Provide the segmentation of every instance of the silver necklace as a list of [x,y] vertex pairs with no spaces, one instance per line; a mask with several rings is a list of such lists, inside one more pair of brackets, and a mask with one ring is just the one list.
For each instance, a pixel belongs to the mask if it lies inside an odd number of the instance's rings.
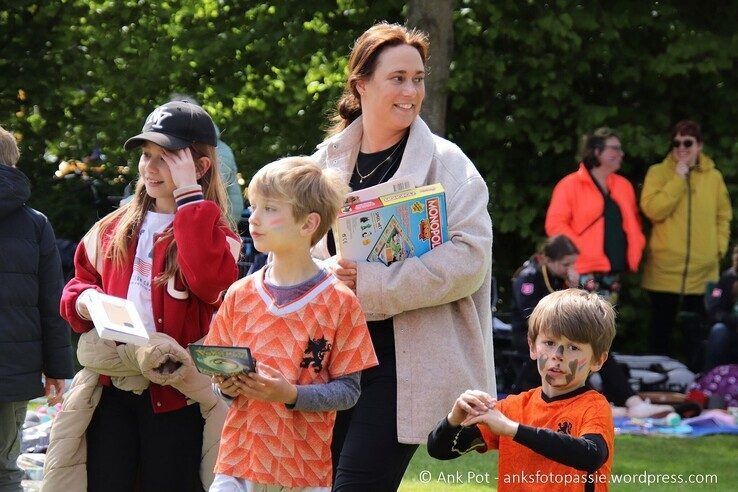
[[364,179],[366,179],[373,175],[378,169],[386,163],[391,161],[393,157],[403,142],[407,138],[406,134],[395,146],[395,147],[387,158],[383,159],[379,164],[366,175],[362,175],[360,171],[358,165],[358,161],[356,167],[356,172],[360,179],[358,183],[363,183]]

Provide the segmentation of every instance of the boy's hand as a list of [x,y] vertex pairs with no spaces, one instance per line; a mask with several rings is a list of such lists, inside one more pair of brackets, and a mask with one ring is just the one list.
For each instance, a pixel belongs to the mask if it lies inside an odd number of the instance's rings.
[[495,406],[496,400],[486,393],[478,390],[467,390],[458,397],[451,411],[446,418],[452,426],[466,425],[463,423],[471,417],[477,416],[487,412]]
[[240,393],[239,388],[237,384],[238,380],[237,376],[225,377],[221,375],[213,375],[212,378],[212,382],[218,386],[223,394],[232,398],[237,397]]
[[476,415],[471,415],[463,421],[461,425],[465,426],[469,426],[482,423],[488,426],[494,434],[514,437],[518,430],[519,424],[506,417],[499,409],[493,408],[482,414]]
[[237,384],[240,390],[240,393],[250,398],[265,401],[278,402],[288,404],[294,404],[297,399],[297,390],[296,386],[287,381],[281,372],[263,363],[257,362],[257,373],[239,374]]

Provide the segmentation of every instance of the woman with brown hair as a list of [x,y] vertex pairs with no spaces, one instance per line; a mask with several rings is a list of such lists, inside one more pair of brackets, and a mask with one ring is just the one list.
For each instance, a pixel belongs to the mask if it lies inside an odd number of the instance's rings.
[[449,240],[428,253],[386,266],[382,263],[356,262],[337,256],[331,233],[316,247],[316,254],[329,259],[335,274],[355,291],[366,314],[379,366],[361,372],[361,397],[353,409],[338,413],[333,440],[334,490],[396,490],[413,454],[462,390],[473,388],[494,392],[495,385],[491,346],[491,313],[490,304],[492,228],[487,208],[489,195],[485,181],[459,147],[433,134],[418,115],[425,93],[424,83],[428,46],[426,35],[399,25],[379,23],[358,37],[350,56],[347,86],[340,100],[330,137],[320,145],[315,156],[322,165],[343,170],[353,190],[363,189],[396,177],[408,178],[416,185],[442,183],[446,194]]
[[719,262],[728,250],[732,212],[730,198],[722,175],[711,158],[703,152],[703,140],[700,126],[693,121],[683,120],[675,125],[671,134],[671,150],[662,162],[651,166],[646,175],[640,202],[642,210],[652,223],[647,259],[642,280],[643,289],[648,292],[651,303],[651,319],[650,348],[656,354],[673,355],[672,333],[678,314],[685,332],[687,363],[695,371],[700,369],[700,346],[703,338],[701,320],[704,314],[703,296],[708,281],[717,281],[719,276]]
[[582,158],[578,170],[562,178],[554,188],[545,221],[546,234],[550,237],[562,233],[572,240],[581,253],[574,267],[582,277],[581,282],[588,290],[595,290],[615,304],[620,285],[619,275],[624,272],[638,270],[645,241],[638,212],[635,193],[632,184],[624,177],[617,173],[621,166],[624,154],[618,133],[608,127],[602,127],[583,137]]

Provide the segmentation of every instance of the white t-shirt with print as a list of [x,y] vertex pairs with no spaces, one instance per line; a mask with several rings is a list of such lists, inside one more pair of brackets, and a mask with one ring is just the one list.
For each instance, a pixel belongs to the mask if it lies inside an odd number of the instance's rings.
[[144,325],[149,332],[157,332],[153,314],[151,289],[152,281],[152,268],[154,236],[165,230],[174,221],[174,214],[166,214],[150,211],[145,214],[143,223],[140,229],[137,247],[135,255],[132,274],[128,289],[127,298],[135,304]]

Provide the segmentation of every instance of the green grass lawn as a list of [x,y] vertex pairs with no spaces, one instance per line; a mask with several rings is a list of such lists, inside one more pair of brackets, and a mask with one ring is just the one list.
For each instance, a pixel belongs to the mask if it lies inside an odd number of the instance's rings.
[[[689,474],[717,475],[717,484],[712,476],[712,483],[694,484],[653,484],[649,486],[643,483],[611,484],[610,491],[699,491],[738,491],[738,467],[735,462],[738,457],[738,436],[709,436],[691,439],[662,437],[616,436],[613,474],[652,475],[681,475],[686,481]],[[428,456],[425,447],[421,446],[415,454],[405,475],[399,490],[403,492],[418,492],[441,491],[464,492],[488,491],[497,490],[497,452],[482,454],[473,452],[458,459],[449,461],[439,461]],[[38,406],[40,400],[31,403],[30,407]]]
[[[738,467],[735,462],[738,455],[738,436],[712,436],[690,439],[634,436],[616,436],[613,474],[631,474],[643,476],[644,472],[650,474],[652,481],[654,475],[681,475],[684,480],[688,480],[688,474],[716,475],[718,484],[714,484],[715,477],[703,477],[702,481],[709,479],[714,483],[691,484],[653,484],[649,486],[644,483],[612,484],[610,489],[616,491],[655,491],[708,490],[733,491],[738,490]],[[450,490],[454,492],[467,492],[496,490],[497,476],[497,452],[484,454],[472,453],[453,461],[439,461],[429,457],[424,447],[420,447],[412,460],[399,490],[405,492]]]

